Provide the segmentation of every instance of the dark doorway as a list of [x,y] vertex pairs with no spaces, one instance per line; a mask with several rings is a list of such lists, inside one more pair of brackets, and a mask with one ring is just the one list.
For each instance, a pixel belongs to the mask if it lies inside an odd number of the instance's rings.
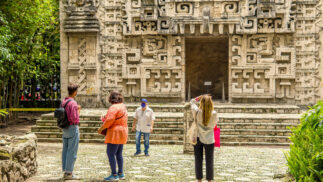
[[226,101],[228,98],[228,37],[226,36],[221,37],[211,38],[186,38],[185,42],[186,56],[186,65],[185,69],[186,81],[186,96],[189,100],[189,94],[191,98],[192,98],[205,93],[211,94],[214,100],[221,100],[224,88],[224,94]]

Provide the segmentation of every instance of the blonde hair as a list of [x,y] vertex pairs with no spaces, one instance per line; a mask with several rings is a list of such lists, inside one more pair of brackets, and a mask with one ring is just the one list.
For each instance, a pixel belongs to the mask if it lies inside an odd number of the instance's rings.
[[207,126],[209,123],[210,122],[214,107],[211,96],[207,95],[203,95],[201,99],[199,108],[202,110],[203,122],[202,122],[204,126]]

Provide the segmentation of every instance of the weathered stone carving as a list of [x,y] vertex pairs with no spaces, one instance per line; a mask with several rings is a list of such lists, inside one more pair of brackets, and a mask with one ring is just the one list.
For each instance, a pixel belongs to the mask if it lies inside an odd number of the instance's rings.
[[95,16],[95,14],[100,3],[100,0],[64,0],[65,10],[65,11],[68,16],[64,23],[64,31],[67,32],[98,32],[99,30],[99,23]]
[[[318,54],[319,43],[317,39],[321,29],[315,25],[322,19],[320,0],[248,0],[210,1],[146,0],[62,0],[65,7],[66,17],[62,22],[64,29],[62,33],[80,32],[77,34],[69,34],[68,60],[61,60],[68,62],[68,80],[81,84],[80,90],[84,97],[90,97],[95,101],[102,101],[97,107],[106,104],[109,91],[114,90],[121,90],[125,95],[126,99],[133,101],[141,97],[150,97],[162,102],[176,102],[185,100],[185,41],[186,37],[202,36],[215,37],[221,34],[229,36],[229,101],[234,102],[277,102],[303,104],[312,104],[322,96],[318,95],[321,80],[319,67],[320,61]],[[88,95],[90,89],[94,90],[93,95]],[[88,45],[95,48],[89,50]],[[88,40],[89,35],[94,39]]]

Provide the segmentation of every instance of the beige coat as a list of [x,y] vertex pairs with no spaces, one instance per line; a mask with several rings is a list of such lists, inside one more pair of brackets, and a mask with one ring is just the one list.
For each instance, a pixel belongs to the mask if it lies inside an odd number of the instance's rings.
[[214,137],[214,132],[213,130],[216,125],[218,121],[218,117],[216,111],[213,111],[213,113],[211,117],[211,119],[207,126],[204,126],[202,122],[203,122],[202,110],[198,108],[197,103],[195,99],[193,99],[189,102],[191,103],[191,108],[194,119],[197,117],[197,136],[201,142],[202,143],[207,144],[211,144],[215,142]]

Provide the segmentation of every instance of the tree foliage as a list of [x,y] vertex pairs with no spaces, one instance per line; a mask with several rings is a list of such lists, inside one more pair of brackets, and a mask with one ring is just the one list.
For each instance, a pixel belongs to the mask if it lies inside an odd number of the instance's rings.
[[[9,25],[8,27],[8,23],[5,18],[5,17],[1,11],[0,12],[0,47],[0,64],[2,64],[2,61],[5,60],[10,60],[12,58],[10,52],[10,48],[9,50],[8,44],[12,36],[10,30]],[[2,68],[1,66],[0,69]]]
[[286,155],[290,172],[294,178],[298,181],[312,182],[317,181],[323,181],[323,101],[319,101],[315,106],[311,108],[302,116],[300,125],[297,127],[292,129],[290,152]]
[[11,107],[18,107],[20,93],[27,80],[31,80],[33,85],[33,91],[35,86],[39,80],[50,82],[55,74],[59,74],[59,31],[58,10],[59,0],[1,0],[0,3],[0,78],[0,92],[2,96],[0,99],[0,108]]

